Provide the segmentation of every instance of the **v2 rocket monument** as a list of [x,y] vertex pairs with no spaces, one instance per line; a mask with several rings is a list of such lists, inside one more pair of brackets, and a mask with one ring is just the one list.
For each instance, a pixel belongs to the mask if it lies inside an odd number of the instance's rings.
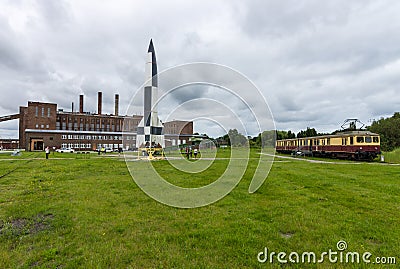
[[163,132],[163,125],[159,119],[157,110],[158,92],[158,88],[157,65],[155,52],[154,47],[152,40],[150,42],[147,53],[146,72],[146,82],[144,88],[144,116],[139,124],[137,128],[136,147],[139,148],[164,148],[165,144]]

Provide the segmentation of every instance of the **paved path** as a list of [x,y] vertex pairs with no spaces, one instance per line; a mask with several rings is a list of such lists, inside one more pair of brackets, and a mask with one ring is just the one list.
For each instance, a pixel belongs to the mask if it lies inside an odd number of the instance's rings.
[[[5,159],[0,159],[0,161],[18,161],[35,160],[43,160],[47,159],[44,157],[40,157],[42,158],[17,158],[11,159],[13,158]],[[53,159],[54,160],[62,160],[73,159],[77,159],[75,158],[53,158],[49,157],[49,160]]]
[[[383,163],[369,162],[363,162],[347,161],[343,161],[339,162],[335,161],[329,161],[317,160],[309,159],[306,157],[301,157],[295,158],[297,157],[287,156],[275,155],[275,158],[288,159],[296,161],[304,161],[312,163],[332,164],[361,164],[380,165],[387,165],[400,166],[400,164]],[[260,154],[262,154],[270,156],[274,156],[272,154],[262,153]]]

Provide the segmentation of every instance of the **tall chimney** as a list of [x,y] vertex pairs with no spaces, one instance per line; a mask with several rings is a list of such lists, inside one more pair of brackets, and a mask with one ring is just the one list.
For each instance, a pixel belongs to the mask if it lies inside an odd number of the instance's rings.
[[101,115],[102,113],[102,92],[98,92],[98,114]]
[[72,105],[71,112],[74,113],[74,102],[72,102],[72,103],[71,107]]
[[119,112],[119,94],[115,94],[115,116],[118,116]]
[[84,97],[82,93],[80,96],[79,109],[79,113],[84,113],[83,108],[83,103]]

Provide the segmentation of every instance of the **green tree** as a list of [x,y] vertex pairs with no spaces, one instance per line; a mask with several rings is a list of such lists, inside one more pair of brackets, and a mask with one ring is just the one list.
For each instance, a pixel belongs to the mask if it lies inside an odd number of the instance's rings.
[[396,148],[400,147],[400,112],[395,112],[393,116],[388,118],[382,118],[376,121],[373,121],[372,125],[366,128],[370,131],[379,134],[381,138],[381,147],[383,151],[390,151]]
[[261,135],[261,139],[262,147],[274,147],[275,145],[276,136],[276,132],[273,130],[269,130],[271,131],[264,131]]
[[307,129],[306,130],[302,130],[297,134],[297,138],[311,137],[316,136],[318,135],[317,131],[313,128],[307,127]]
[[294,132],[293,134],[291,130],[287,131],[282,131],[278,130],[277,132],[276,130],[276,139],[278,140],[287,139],[296,138],[296,136]]
[[230,129],[227,134],[230,140],[230,144],[233,146],[245,146],[248,142],[247,138],[242,134],[237,131],[237,129]]

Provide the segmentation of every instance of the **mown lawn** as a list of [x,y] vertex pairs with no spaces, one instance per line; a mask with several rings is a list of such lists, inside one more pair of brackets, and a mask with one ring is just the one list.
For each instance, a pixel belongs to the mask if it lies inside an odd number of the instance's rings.
[[[130,176],[123,159],[92,156],[88,159],[76,159],[75,155],[63,154],[61,159],[34,159],[40,155],[31,155],[29,160],[24,159],[28,153],[24,153],[21,160],[0,160],[0,179],[0,268],[225,268],[354,268],[369,268],[364,264],[350,264],[338,263],[333,265],[326,260],[323,264],[299,264],[259,263],[256,255],[267,247],[270,251],[299,252],[311,251],[318,253],[336,249],[336,242],[344,239],[348,245],[348,251],[371,252],[374,256],[397,257],[397,265],[388,265],[388,268],[396,268],[400,262],[400,228],[400,166],[383,165],[378,163],[311,163],[294,160],[276,160],[267,180],[255,194],[248,194],[247,190],[255,167],[257,154],[253,154],[248,170],[239,185],[225,198],[211,205],[194,209],[177,209],[159,203],[146,196],[137,186]],[[156,169],[174,182],[186,186],[185,180],[193,181],[193,187],[209,184],[213,175],[225,170],[227,160],[218,160],[202,175],[193,176],[177,171],[165,161],[154,162]],[[142,162],[135,162],[139,169]],[[223,151],[223,156],[230,155]]]

